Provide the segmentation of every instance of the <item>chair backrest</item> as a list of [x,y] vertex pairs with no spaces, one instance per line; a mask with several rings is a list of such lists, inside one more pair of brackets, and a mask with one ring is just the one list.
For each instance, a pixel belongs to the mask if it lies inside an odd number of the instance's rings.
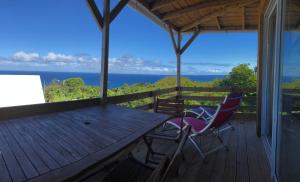
[[168,157],[164,157],[159,164],[152,173],[150,177],[148,178],[147,182],[162,182],[168,180],[173,177],[176,176],[178,168],[183,158],[182,155],[182,150],[191,130],[191,126],[187,126],[186,130],[185,130],[179,143],[175,151],[172,156]]
[[216,128],[219,127],[229,121],[229,120],[232,116],[239,106],[241,102],[241,98],[242,98],[241,94],[235,94],[234,97],[228,97],[225,103],[221,104],[220,108],[213,119],[213,122],[211,126]]
[[184,110],[184,100],[182,99],[177,98],[171,99],[164,99],[156,98],[154,102],[154,112],[161,113],[176,117],[177,116],[182,116],[182,114]]
[[241,102],[242,97],[242,93],[240,92],[232,92],[228,94],[225,98],[223,102],[224,105],[227,101],[228,102],[234,100],[240,100]]

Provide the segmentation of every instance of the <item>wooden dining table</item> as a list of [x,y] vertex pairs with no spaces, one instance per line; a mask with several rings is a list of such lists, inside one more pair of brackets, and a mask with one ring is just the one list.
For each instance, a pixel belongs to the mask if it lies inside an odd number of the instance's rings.
[[111,104],[105,104],[73,110],[20,118],[0,121],[0,181],[60,181],[69,179],[76,176],[94,166],[102,163],[112,158],[132,144],[140,139],[148,133],[159,126],[168,119],[167,115],[126,108]]

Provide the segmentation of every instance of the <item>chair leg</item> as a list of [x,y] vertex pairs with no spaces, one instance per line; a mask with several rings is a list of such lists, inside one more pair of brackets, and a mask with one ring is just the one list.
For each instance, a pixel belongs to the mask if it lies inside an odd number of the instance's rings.
[[152,156],[157,155],[162,156],[166,155],[165,154],[154,151],[152,147],[152,139],[149,140],[149,142],[145,136],[143,139],[146,145],[147,149],[147,151],[145,159],[145,163],[150,163],[148,162],[156,164],[158,162],[153,161],[149,159],[151,155]]
[[150,155],[150,153],[154,152],[153,151],[152,146],[152,141],[153,140],[149,141],[144,137],[143,139],[146,145],[147,149],[145,160],[145,163],[147,163],[149,159]]
[[203,159],[206,157],[204,153],[201,149],[198,143],[194,140],[193,136],[189,136],[189,138],[192,143]]
[[228,127],[227,125],[226,127],[219,130],[218,132],[220,133],[229,129],[234,130],[234,125],[233,127],[231,123],[227,123]]
[[206,156],[215,152],[223,148],[224,148],[228,151],[229,150],[227,146],[225,144],[221,137],[218,135],[216,135],[216,137],[219,141],[221,144],[214,148],[206,152],[203,152],[200,145],[196,140],[194,137],[190,136],[189,138],[192,143],[197,150],[200,154],[204,161],[205,163]]

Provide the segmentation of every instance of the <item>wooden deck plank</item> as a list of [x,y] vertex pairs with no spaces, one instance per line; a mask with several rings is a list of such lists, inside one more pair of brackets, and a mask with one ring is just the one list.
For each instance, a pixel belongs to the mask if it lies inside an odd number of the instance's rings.
[[236,166],[237,148],[237,136],[238,138],[237,132],[237,128],[238,127],[234,126],[235,127],[234,131],[230,133],[230,136],[228,144],[229,149],[227,158],[226,159],[225,172],[224,170],[223,181],[226,182],[235,182],[236,180],[237,164]]
[[59,165],[48,153],[48,150],[44,148],[37,142],[36,138],[32,138],[34,137],[26,130],[20,125],[16,122],[11,122],[12,126],[15,127],[24,138],[31,147],[35,150],[37,154],[45,163],[51,170],[56,168],[60,166]]
[[[93,130],[91,131],[89,127],[85,124],[79,124],[76,122],[76,118],[68,118],[64,116],[66,115],[60,114],[56,114],[61,118],[60,123],[73,130],[73,132],[77,133],[84,138],[86,138],[86,140],[88,140],[92,143],[98,146],[100,144],[102,145],[100,146],[111,144],[112,142],[116,142],[116,140],[111,137],[106,135],[101,132],[98,132]],[[101,139],[101,142],[99,142],[99,139]]]
[[[55,181],[69,178],[100,162],[102,162],[118,153],[125,147],[137,142],[139,138],[162,123],[168,116],[135,110],[125,109],[117,106],[110,105],[106,106],[98,106],[70,111],[55,113],[0,122],[0,148],[2,159],[0,157],[0,170],[7,171],[0,175],[13,181]],[[200,156],[188,140],[184,149],[185,159],[179,167],[179,181],[198,182],[196,181],[211,182],[222,181],[226,182],[233,181],[239,182],[240,181],[271,181],[270,176],[268,163],[261,140],[255,136],[255,121],[246,122],[237,121],[233,122],[236,130],[228,132],[229,142],[229,151],[221,150],[207,157],[207,163],[204,163]],[[177,144],[173,142],[161,142],[154,142],[154,148],[160,152],[169,152],[175,148]],[[28,172],[23,171],[25,165],[31,164],[36,173],[34,177],[29,177]],[[44,173],[38,168],[37,161],[31,161],[34,160],[43,161],[50,171]],[[136,150],[141,153],[145,151],[145,147],[141,150]],[[29,163],[24,163],[24,158],[28,159]],[[31,157],[36,153],[36,158]],[[208,140],[207,144],[212,145]],[[85,122],[91,122],[86,125]]]
[[[211,172],[210,182],[222,182],[224,176],[226,163],[228,162],[227,159],[229,156],[229,151],[227,151],[224,149],[217,151],[216,156],[215,163],[217,163],[218,164],[214,164],[214,166]],[[221,135],[225,143],[225,140],[230,139],[231,135],[232,135],[232,131],[226,131],[226,133],[224,133]]]
[[0,181],[7,179],[4,181],[61,181],[77,175],[81,172],[86,172],[87,168],[93,167],[100,162],[108,160],[119,152],[135,143],[143,136],[147,133],[163,123],[169,117],[165,115],[133,110],[113,105],[106,105],[49,114],[7,120],[0,123]]
[[13,136],[11,136],[9,132],[6,127],[7,126],[1,125],[0,130],[1,130],[0,133],[1,133],[3,138],[5,139],[8,144],[8,145],[18,162],[24,173],[26,177],[27,178],[31,178],[39,175],[38,171],[36,170],[31,162],[28,158],[27,156],[15,140]]
[[[6,164],[8,170],[11,176],[12,176],[12,180],[17,181],[24,181],[26,178],[24,173],[14,154],[10,148],[7,142],[4,138],[0,130],[0,150],[3,158]],[[1,125],[0,125],[1,127],[3,126]]]
[[73,155],[71,150],[67,149],[61,144],[63,141],[55,135],[53,135],[47,130],[45,130],[37,124],[39,122],[37,121],[33,122],[30,122],[26,123],[27,126],[32,128],[33,130],[34,131],[49,144],[50,144],[51,148],[55,149],[56,150],[61,154],[63,155],[67,162],[67,164],[76,161],[76,157],[75,159]]
[[262,142],[256,137],[254,132],[252,132],[255,128],[255,126],[250,123],[245,123],[244,127],[245,127],[246,134],[247,140],[247,151],[248,161],[249,171],[250,181],[253,182],[262,182],[269,181],[271,180],[270,171],[270,170],[266,156],[266,155],[263,151],[263,149]]
[[[269,165],[265,153],[263,145],[260,138],[257,137],[255,131],[255,121],[234,121],[233,123],[235,130],[228,130],[223,138],[229,137],[228,145],[229,147],[229,151],[221,150],[208,156],[207,159],[207,163],[204,163],[197,151],[196,151],[188,140],[183,150],[185,156],[185,161],[182,162],[179,167],[179,176],[178,181],[185,182],[211,182],[216,181],[221,182],[238,182],[243,180],[254,182],[258,181],[271,182]],[[161,152],[167,151],[172,148],[173,144],[169,142],[154,142],[154,147]],[[142,161],[142,158],[145,147],[138,147],[141,149],[136,149],[134,154],[134,156],[137,150],[137,157]]]
[[235,126],[237,126],[237,130],[238,138],[237,137],[238,142],[237,153],[237,170],[236,181],[241,182],[249,182],[249,172],[247,154],[247,147],[246,132],[244,128],[244,122],[240,122]]
[[23,135],[17,130],[15,128],[11,123],[6,123],[6,127],[8,132],[12,135],[18,144],[24,152],[35,168],[39,174],[42,174],[49,171],[51,170],[48,167],[36,152],[32,146],[26,141],[24,135]]
[[94,152],[100,149],[104,147],[99,144],[99,143],[97,144],[93,143],[85,136],[80,133],[80,130],[78,131],[72,129],[72,127],[67,127],[64,123],[63,119],[61,120],[56,119],[48,122],[47,123],[47,124],[61,132],[70,142],[78,146],[78,148],[82,151],[80,152],[84,154],[83,155]]
[[21,121],[17,121],[17,125],[20,127],[31,136],[34,140],[36,146],[40,146],[44,151],[51,156],[53,160],[57,162],[59,164],[59,168],[61,166],[67,165],[69,162],[67,158],[65,157],[63,152],[62,152],[54,146],[53,145],[52,143],[49,143],[39,134],[43,131],[36,131],[34,127],[30,127],[32,126],[27,122],[31,122],[29,121],[25,122]]
[[[103,112],[98,112],[86,111],[85,113],[87,117],[94,118],[97,120],[101,119],[102,118],[110,118],[110,122],[114,124],[116,124],[111,126],[113,128],[119,129],[131,132],[137,129],[145,124],[147,124],[147,122],[141,120],[141,118],[139,118],[139,112],[133,111],[129,112],[131,113],[129,114],[125,112],[119,112],[118,107],[118,109],[112,112],[107,112],[101,111]],[[140,121],[138,122],[127,122],[125,121],[129,119],[132,121]],[[127,125],[122,125],[122,124],[126,124]]]
[[[104,123],[103,121],[100,125],[94,118],[87,116],[83,115],[85,114],[80,114],[69,112],[71,113],[61,113],[67,116],[73,116],[71,119],[78,123],[76,124],[84,125],[84,123],[89,123],[93,124],[93,127],[92,127],[88,125],[86,126],[91,130],[95,130],[95,128],[97,128],[96,133],[100,132],[106,135],[111,137],[117,141],[131,133],[130,131],[126,131],[121,128],[117,127],[113,127],[108,123]],[[108,117],[104,116],[103,115],[102,121],[106,118]]]
[[42,127],[49,129],[51,132],[55,133],[55,135],[64,141],[62,144],[66,149],[67,147],[70,151],[74,151],[73,157],[80,159],[81,157],[85,156],[90,152],[86,150],[86,149],[88,145],[86,147],[82,147],[77,141],[76,137],[72,139],[72,138],[68,136],[67,131],[61,128],[60,124],[53,124],[54,121],[52,121],[46,120],[42,122],[38,122],[40,123]]
[[0,177],[1,181],[10,182],[13,180],[11,178],[5,162],[3,156],[2,152],[0,150]]
[[50,126],[45,124],[45,121],[47,121],[47,118],[46,120],[40,121],[34,123],[37,129],[44,131],[46,135],[46,139],[54,141],[60,146],[70,155],[67,156],[72,156],[69,158],[73,157],[72,162],[77,160],[81,159],[84,155],[80,153],[76,146],[74,146],[74,144],[68,142],[68,139],[64,137],[62,133],[59,131]]

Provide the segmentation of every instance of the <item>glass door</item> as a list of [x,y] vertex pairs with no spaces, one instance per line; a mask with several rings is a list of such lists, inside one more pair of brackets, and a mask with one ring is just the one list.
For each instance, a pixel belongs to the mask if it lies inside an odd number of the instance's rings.
[[270,6],[265,16],[265,33],[264,62],[263,66],[264,68],[264,90],[263,97],[264,103],[263,101],[264,107],[263,116],[262,120],[265,121],[263,127],[263,134],[267,140],[266,140],[269,145],[269,148],[271,152],[273,130],[274,124],[274,108],[273,106],[275,101],[274,99],[275,83],[277,80],[275,79],[276,67],[276,63],[275,65],[276,59],[276,38],[277,16],[277,4],[272,4],[274,5]]
[[284,0],[282,4],[282,8],[284,11],[282,31],[283,38],[282,41],[280,60],[281,67],[280,80],[281,80],[280,85],[279,95],[280,100],[278,105],[280,109],[278,113],[278,124],[276,140],[276,174],[278,181],[287,181],[296,182],[300,181],[300,156],[299,158],[300,150],[300,0]]

